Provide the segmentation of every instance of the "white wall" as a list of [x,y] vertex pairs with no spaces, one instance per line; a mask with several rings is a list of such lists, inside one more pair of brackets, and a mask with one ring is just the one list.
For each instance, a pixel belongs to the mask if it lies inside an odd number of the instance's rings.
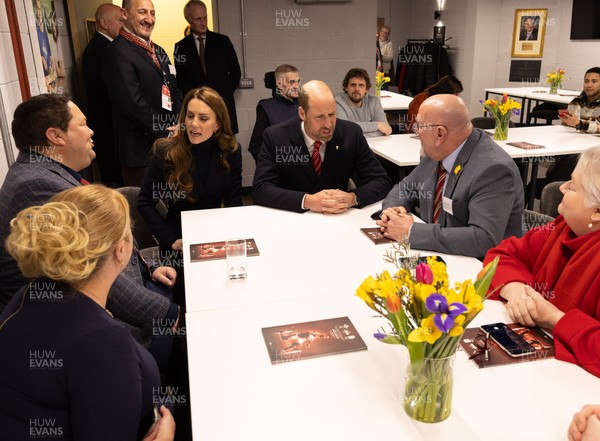
[[[271,91],[264,87],[263,79],[265,72],[274,70],[280,64],[287,63],[296,66],[300,71],[303,82],[315,79],[323,80],[336,92],[341,90],[342,79],[350,68],[358,66],[374,72],[374,45],[377,10],[377,0],[357,0],[344,4],[320,4],[298,5],[292,0],[244,0],[244,8],[246,37],[246,76],[254,78],[254,89],[237,90],[235,95],[239,127],[238,140],[243,148],[243,186],[251,186],[254,169],[254,159],[246,152],[255,119],[257,101],[271,96]],[[240,7],[240,0],[223,0],[218,3],[218,23],[220,32],[228,35],[234,44],[243,70]],[[298,21],[297,26],[285,24],[291,14]]]
[[[14,110],[22,100],[21,95],[16,67],[8,23],[5,2],[0,2],[0,61],[0,93],[5,109],[5,116],[10,127]],[[24,3],[17,1],[16,6],[19,19],[19,23],[23,23],[20,27],[21,38],[23,42],[24,46],[29,45],[29,36],[26,24],[27,20],[24,8]],[[0,150],[0,183],[4,180],[8,167],[6,156],[3,147]],[[31,53],[25,53],[28,71],[33,68],[33,58]],[[2,139],[2,146],[9,145],[12,147],[14,143],[11,135],[10,139]],[[17,156],[17,150],[13,147],[14,156]]]

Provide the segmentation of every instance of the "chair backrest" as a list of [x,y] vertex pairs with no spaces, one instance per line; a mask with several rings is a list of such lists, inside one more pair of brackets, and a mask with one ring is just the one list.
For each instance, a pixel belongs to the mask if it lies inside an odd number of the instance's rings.
[[[495,128],[495,121],[493,117],[474,117],[476,118],[472,118],[471,123],[472,123],[474,127],[484,130],[493,129]],[[511,121],[509,121],[509,127],[514,127],[514,123]]]
[[[138,187],[122,187],[115,189],[118,191],[126,198],[129,204],[130,216],[132,220],[133,224],[132,232],[137,242],[139,249],[142,249],[156,246],[158,244],[147,224],[137,209],[137,205],[140,188]],[[167,209],[163,202],[160,200],[156,207],[160,214],[164,217],[166,217]]]
[[557,208],[562,200],[563,196],[562,192],[560,190],[560,186],[566,181],[556,181],[548,184],[544,187],[541,193],[540,204],[540,209],[541,213],[549,215],[549,216],[558,217],[558,213]]
[[545,214],[530,210],[524,209],[522,217],[522,230],[523,234],[535,227],[546,225],[546,224],[555,220],[555,218],[551,216]]
[[275,71],[269,71],[264,74],[264,83],[266,88],[272,90],[272,96],[275,97],[277,92],[277,88],[275,76]]

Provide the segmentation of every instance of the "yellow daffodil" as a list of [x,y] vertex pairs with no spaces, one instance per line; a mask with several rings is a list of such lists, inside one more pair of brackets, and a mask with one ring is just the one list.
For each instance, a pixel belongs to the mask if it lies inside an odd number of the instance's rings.
[[464,315],[460,315],[460,316],[455,317],[454,327],[448,332],[448,335],[452,337],[460,336],[464,331],[464,329],[462,326],[465,320],[465,316]]
[[425,342],[431,344],[435,343],[442,335],[442,332],[436,327],[434,323],[434,319],[435,315],[433,314],[421,320],[421,327],[415,329],[410,333],[408,337],[408,341],[413,342]]
[[462,168],[462,167],[460,164],[456,166],[454,170],[454,174],[457,175],[459,174]]

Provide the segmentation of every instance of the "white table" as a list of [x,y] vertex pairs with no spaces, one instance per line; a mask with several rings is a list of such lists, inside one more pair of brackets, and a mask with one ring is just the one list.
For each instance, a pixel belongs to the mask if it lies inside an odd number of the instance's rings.
[[[373,317],[372,311],[350,291],[336,294],[192,313],[187,313],[187,328],[191,394],[191,406],[194,440],[228,441],[233,440],[289,441],[322,440],[377,440],[394,439],[406,441],[456,440],[473,441],[564,441],[571,416],[586,403],[596,403],[600,394],[600,380],[575,365],[550,359],[526,363],[480,369],[461,351],[456,356],[452,413],[446,421],[436,424],[417,423],[408,417],[402,407],[400,385],[408,361],[405,347],[380,343],[371,336],[385,320]],[[262,327],[307,321],[348,315],[367,344],[369,350],[272,365],[261,333]],[[509,322],[502,303],[489,301],[471,326],[500,321]],[[365,278],[370,272],[365,268],[359,275]],[[345,274],[331,274],[341,281]]]
[[[186,302],[187,312],[233,307],[354,291],[367,274],[381,271],[386,245],[375,246],[359,229],[377,226],[369,215],[381,208],[381,203],[360,209],[352,209],[341,215],[326,215],[310,212],[302,214],[256,206],[182,212],[182,221]],[[228,280],[225,259],[191,263],[188,250],[190,244],[225,240],[232,237],[254,238],[261,256],[248,257],[248,278],[241,280]],[[462,256],[445,256],[453,274],[461,274],[461,268],[468,262],[477,260]],[[435,253],[425,251],[423,255]]]
[[[529,164],[531,164],[530,190],[527,199],[527,208],[533,209],[539,163],[545,161],[553,161],[555,156],[571,154],[578,154],[590,148],[600,146],[600,137],[575,131],[575,128],[559,125],[539,126],[513,128],[509,129],[507,141],[496,141],[512,158],[524,160],[525,166],[522,171],[525,186],[529,172]],[[508,145],[509,142],[527,142],[544,146],[543,149],[527,150]]]
[[383,109],[386,111],[395,110],[407,110],[411,101],[412,101],[413,97],[384,90],[382,90],[380,97]]
[[[525,166],[522,170],[524,185],[527,184],[529,172],[529,163],[533,163],[531,172],[532,186],[534,188],[539,162],[551,160],[556,156],[580,153],[592,147],[600,146],[600,136],[577,132],[573,128],[560,125],[509,128],[508,141],[494,141],[499,145],[514,159],[522,159]],[[399,166],[417,165],[420,160],[420,141],[413,135],[403,134],[384,137],[368,138],[367,141],[372,151]],[[526,150],[507,145],[510,142],[517,142],[519,141],[527,142],[544,146],[543,149]],[[533,206],[532,198],[535,193],[535,187],[529,195],[529,209]],[[490,129],[489,134],[494,132]]]
[[420,161],[420,154],[421,146],[420,141],[415,134],[398,134],[394,135],[366,138],[369,146],[374,153],[401,167],[418,165]]
[[520,115],[520,124],[523,125],[523,121],[527,121],[526,117],[531,111],[532,101],[538,102],[540,101],[561,104],[569,104],[580,92],[571,90],[559,89],[557,94],[548,94],[550,87],[537,86],[529,87],[512,87],[490,88],[485,88],[485,99],[487,100],[490,94],[499,95],[506,94],[511,97],[518,98],[521,100],[522,107]]

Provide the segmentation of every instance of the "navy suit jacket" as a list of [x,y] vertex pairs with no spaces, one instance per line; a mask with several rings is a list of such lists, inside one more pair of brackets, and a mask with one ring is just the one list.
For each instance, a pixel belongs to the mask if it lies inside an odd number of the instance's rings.
[[297,117],[272,126],[266,129],[263,136],[263,144],[259,154],[253,182],[253,197],[256,204],[299,212],[303,211],[301,207],[304,195],[313,194],[326,189],[339,189],[347,192],[350,178],[354,181],[356,188],[351,190],[357,195],[359,207],[368,205],[384,198],[392,186],[390,179],[370,149],[360,127],[353,122],[337,119],[332,139],[326,143],[325,157],[320,176],[316,175],[301,128],[301,119]]
[[226,103],[231,121],[233,134],[238,133],[237,117],[234,98],[233,94],[237,88],[241,77],[241,71],[235,50],[228,36],[207,30],[205,45],[205,57],[206,75],[201,71],[200,60],[193,33],[187,36],[175,44],[174,60],[177,73],[177,81],[183,97],[192,89],[204,86],[211,87],[219,93]]
[[508,154],[485,133],[479,129],[474,129],[456,158],[452,170],[448,171],[444,195],[451,204],[449,210],[442,209],[437,223],[432,223],[438,162],[426,157],[421,158],[420,164],[411,173],[392,189],[382,205],[384,209],[391,207],[402,206],[411,212],[416,206],[420,206],[420,214],[425,223],[414,223],[410,232],[410,243],[416,249],[430,250],[451,254],[460,254],[483,259],[487,251],[498,244],[502,239],[512,236],[521,237],[524,200],[524,190],[518,168]]
[[[81,185],[72,175],[57,163],[44,156],[20,152],[16,162],[10,167],[0,191],[0,240],[3,244],[10,231],[10,220],[25,208],[46,203],[51,197],[60,192]],[[166,297],[144,288],[138,260],[134,253],[130,263],[114,282],[108,298],[107,307],[118,319],[125,323],[136,340],[143,344],[149,344],[155,320],[162,320],[167,316],[176,315],[177,307],[171,304]],[[0,250],[0,312],[18,290],[29,282],[21,273],[16,262],[2,246]]]
[[[119,163],[123,167],[147,167],[151,146],[156,139],[167,136],[167,127],[175,125],[181,104],[181,97],[174,77],[171,73],[169,57],[160,46],[154,44],[155,52],[162,67],[162,72],[155,66],[150,56],[145,50],[119,35],[106,49],[102,61],[102,77],[106,85],[112,104],[116,141]],[[162,85],[168,84],[172,100],[172,112],[162,108]]]

